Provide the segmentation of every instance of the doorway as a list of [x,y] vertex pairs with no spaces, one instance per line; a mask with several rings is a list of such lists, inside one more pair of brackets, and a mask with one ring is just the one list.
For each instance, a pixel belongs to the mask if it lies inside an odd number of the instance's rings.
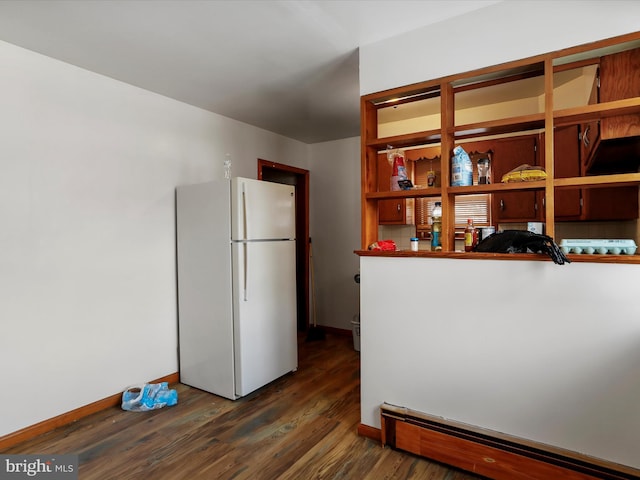
[[309,196],[309,171],[295,167],[264,160],[258,158],[258,179],[267,181],[295,186],[296,226],[296,267],[297,327],[299,331],[306,331],[309,324]]

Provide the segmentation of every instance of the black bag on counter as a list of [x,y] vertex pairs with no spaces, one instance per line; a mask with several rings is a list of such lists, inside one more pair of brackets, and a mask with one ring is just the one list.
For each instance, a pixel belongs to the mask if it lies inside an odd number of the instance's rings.
[[551,237],[522,230],[506,230],[502,232],[492,234],[478,243],[474,250],[478,252],[501,253],[542,253],[546,254],[557,264],[571,263]]

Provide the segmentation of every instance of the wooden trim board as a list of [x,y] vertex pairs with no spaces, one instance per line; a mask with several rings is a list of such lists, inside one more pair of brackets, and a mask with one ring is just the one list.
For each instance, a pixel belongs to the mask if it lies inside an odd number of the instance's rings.
[[358,424],[357,434],[360,436],[366,437],[371,439],[377,442],[382,442],[381,431],[380,429],[362,424]]
[[385,403],[381,407],[381,440],[383,445],[416,454],[497,480],[545,480],[556,478],[567,480],[592,480],[596,479],[617,480],[640,480],[640,470],[544,444],[457,422]]
[[[0,451],[32,438],[73,422],[97,412],[116,406],[120,405],[122,397],[122,392],[121,392],[63,414],[43,421],[4,436],[0,438]],[[148,383],[156,383],[167,382],[171,384],[179,381],[179,373],[177,372]]]
[[352,336],[352,330],[350,330],[334,327],[318,325],[320,327],[324,329],[328,333],[329,333],[341,336]]

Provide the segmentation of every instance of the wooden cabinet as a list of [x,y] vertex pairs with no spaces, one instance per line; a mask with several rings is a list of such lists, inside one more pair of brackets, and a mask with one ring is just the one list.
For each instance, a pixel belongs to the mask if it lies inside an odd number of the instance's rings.
[[[442,242],[444,253],[455,250],[456,204],[461,197],[483,194],[492,197],[492,223],[545,221],[547,235],[555,237],[555,221],[638,219],[639,150],[624,155],[601,157],[603,145],[621,135],[640,146],[635,136],[640,134],[640,32],[460,74],[361,96],[362,191],[362,248],[378,240],[378,223],[407,224],[407,204],[414,199],[441,200],[443,209]],[[440,186],[391,193],[389,187],[390,167],[383,154],[389,144],[412,152],[424,149],[437,149],[440,153]],[[466,151],[492,151],[492,183],[487,185],[451,186],[451,153],[456,145],[463,145]],[[503,174],[523,164],[544,166],[547,172],[546,180],[500,183]],[[600,87],[592,90],[592,98],[588,102],[589,88],[597,65],[600,71]],[[624,168],[620,173],[610,171],[621,158]],[[574,72],[587,71],[576,87]],[[580,97],[570,101],[567,92]],[[605,165],[605,171],[598,172],[596,166]],[[440,120],[433,121],[434,110]],[[598,140],[589,135],[597,132]],[[379,135],[380,131],[393,133]]]
[[[461,145],[473,158],[478,153],[490,153],[491,159],[491,174],[493,183],[500,183],[502,176],[515,168],[525,164],[534,165],[540,165],[539,148],[539,138],[538,134],[489,140],[468,142]],[[542,197],[537,191],[518,191],[514,192],[500,191],[492,195],[491,206],[491,218],[494,225],[498,223],[537,221],[541,219],[541,207]],[[477,173],[474,171],[474,184],[477,184]]]
[[379,202],[378,207],[378,223],[382,225],[399,225],[412,224],[413,222],[412,208],[410,208],[412,200],[408,199],[384,200]]
[[634,220],[638,219],[639,213],[639,194],[638,185],[633,186],[623,186],[608,188],[588,188],[582,189],[582,210],[581,220],[596,221],[629,220]]
[[[581,174],[580,155],[580,146],[579,129],[576,125],[556,129],[554,133],[554,174],[555,178],[564,178],[579,177]],[[555,216],[556,220],[580,220],[582,212],[582,189],[569,189],[559,190],[554,193],[555,209]]]
[[[493,141],[490,146],[493,151],[492,168],[494,177],[498,182],[503,175],[522,164],[539,165],[538,154],[538,135],[528,135],[522,137],[501,139]],[[536,191],[520,191],[516,192],[498,192],[493,195],[492,207],[494,223],[507,222],[524,222],[541,220],[538,195]]]
[[633,220],[638,218],[639,209],[638,192],[638,186],[633,187],[601,188],[583,189],[583,214],[580,220],[601,221],[624,220]]
[[[592,120],[581,124],[579,128],[579,141],[580,147],[579,158],[583,160],[585,168],[588,162],[592,159],[595,148],[599,143],[600,137],[600,124],[599,120]],[[591,93],[588,101],[588,105],[594,105],[598,103],[599,83],[599,73],[597,73],[594,79],[591,89]],[[575,172],[574,171],[572,176],[579,176],[581,171],[579,170]]]
[[[640,136],[640,115],[636,114],[605,116],[603,118],[583,124],[582,139],[582,156],[587,174],[608,174],[636,172],[640,163],[640,143],[636,137]],[[640,96],[640,48],[604,56],[600,59],[599,72],[591,93],[590,104],[598,104],[629,99]]]
[[[639,214],[638,201],[638,186],[621,186],[613,188],[598,188],[566,189],[555,192],[555,218],[559,221],[565,221],[582,220],[586,221],[615,220],[630,220],[637,219]],[[581,159],[582,145],[578,125],[559,128],[554,132],[554,178],[565,178],[578,177],[585,174],[583,163]]]
[[[601,57],[600,63],[598,103],[603,103],[633,98],[640,96],[640,48],[639,48]],[[620,115],[604,117],[601,121],[600,134],[601,139],[605,140],[624,137],[630,137],[640,135],[640,117],[636,114]]]

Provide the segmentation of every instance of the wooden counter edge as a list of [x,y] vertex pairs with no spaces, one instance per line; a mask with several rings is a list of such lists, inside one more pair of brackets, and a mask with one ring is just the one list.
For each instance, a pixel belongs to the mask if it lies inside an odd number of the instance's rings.
[[[469,260],[483,260],[548,261],[552,262],[551,258],[544,254],[522,253],[514,253],[510,254],[498,253],[472,252],[435,252],[424,250],[416,252],[408,250],[386,251],[360,250],[354,250],[355,254],[362,257],[408,258],[447,258]],[[593,254],[589,255],[585,254],[570,254],[566,257],[573,263],[603,263],[626,264],[640,264],[640,255],[627,255]]]

